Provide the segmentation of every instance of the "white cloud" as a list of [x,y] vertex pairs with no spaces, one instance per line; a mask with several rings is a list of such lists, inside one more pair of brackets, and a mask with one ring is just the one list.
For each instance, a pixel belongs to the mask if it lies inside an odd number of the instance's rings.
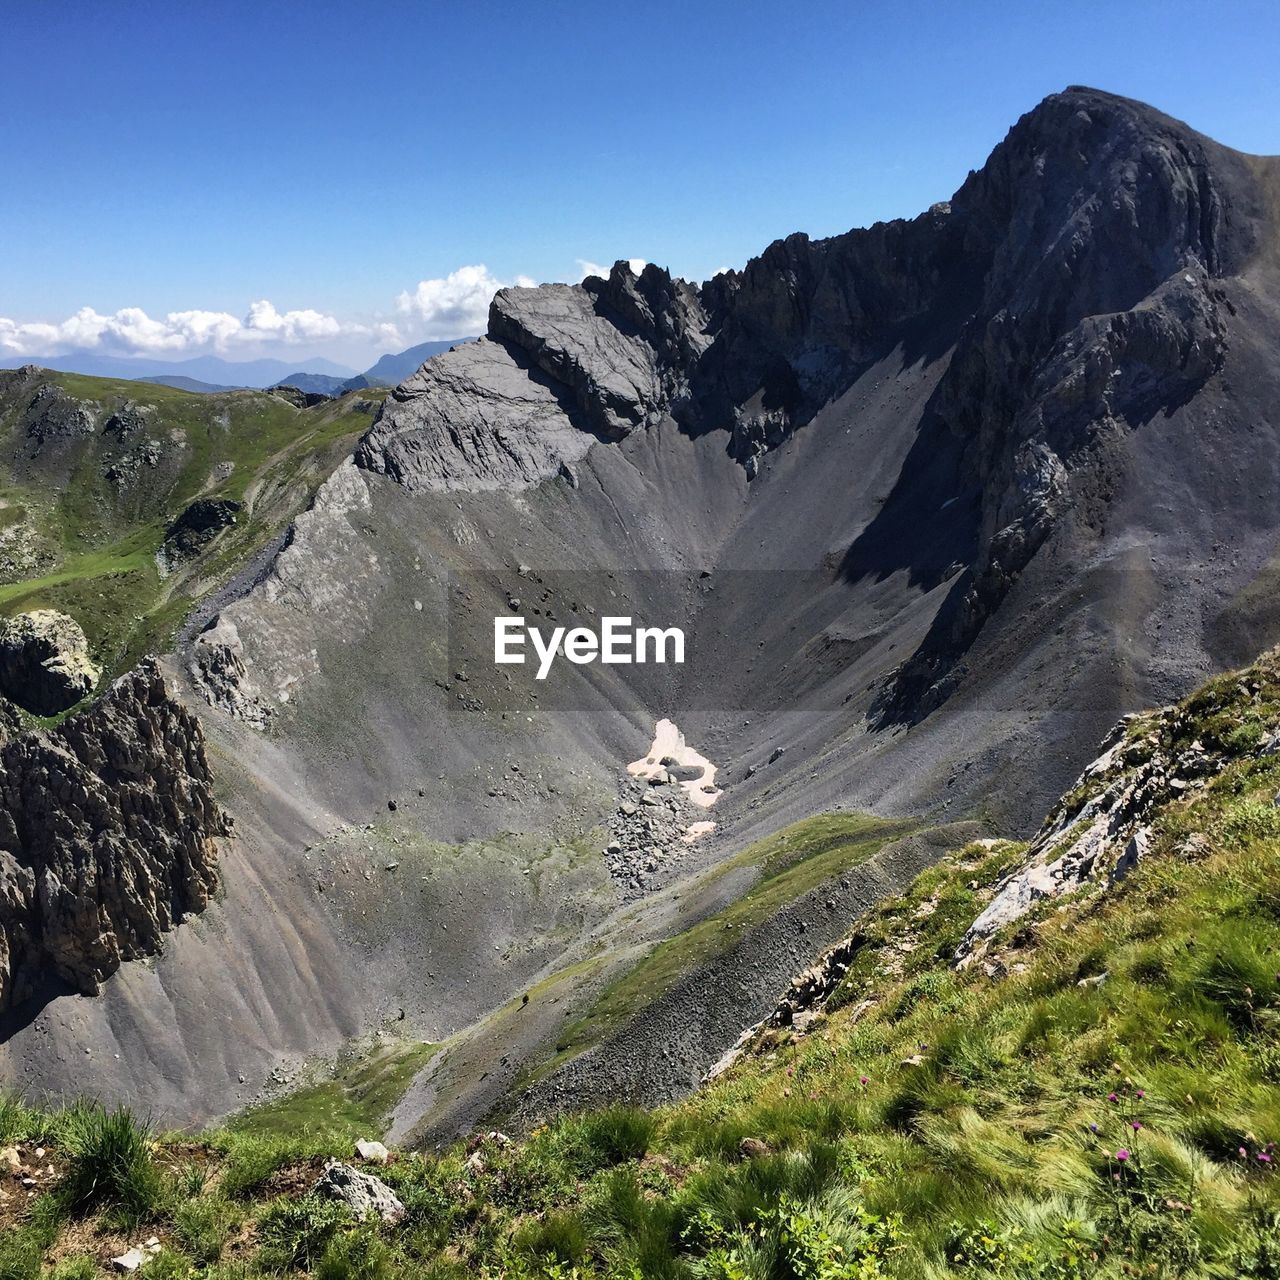
[[[579,282],[590,276],[597,276],[607,279],[612,268],[583,259],[576,259],[579,270]],[[633,273],[638,276],[647,264],[647,260],[640,258],[626,259]]]
[[489,304],[498,289],[512,286],[533,287],[536,281],[521,275],[510,281],[501,280],[491,274],[484,264],[462,266],[445,277],[421,280],[413,291],[401,293],[397,301],[398,308],[407,318],[417,340],[452,338],[484,333],[487,327]]
[[[196,309],[174,311],[154,317],[139,307],[126,307],[106,315],[86,305],[62,321],[21,321],[0,317],[0,356],[41,357],[84,351],[175,359],[196,354],[234,355],[243,358],[283,347],[357,348],[396,351],[425,340],[457,338],[486,332],[490,300],[499,289],[510,286],[533,287],[537,282],[525,275],[500,280],[483,264],[462,266],[443,277],[424,279],[396,299],[397,319],[378,314],[349,321],[312,309],[280,310],[268,299],[253,300],[243,317],[223,311]],[[593,274],[607,276],[610,268],[578,259],[579,280]],[[643,258],[628,259],[631,269],[638,275],[647,264]]]
[[258,344],[296,345],[367,333],[365,326],[343,324],[334,317],[312,310],[278,311],[270,301],[254,301],[243,320],[223,311],[193,310],[171,312],[160,318],[153,318],[140,308],[125,308],[106,316],[86,306],[59,323],[23,323],[0,317],[0,352],[11,355],[56,355],[79,350],[102,350],[125,355],[181,355],[203,352],[227,352]]
[[252,303],[244,323],[244,331],[259,336],[268,336],[289,343],[300,343],[337,337],[343,333],[344,327],[336,318],[310,309],[290,311],[282,314],[266,299]]

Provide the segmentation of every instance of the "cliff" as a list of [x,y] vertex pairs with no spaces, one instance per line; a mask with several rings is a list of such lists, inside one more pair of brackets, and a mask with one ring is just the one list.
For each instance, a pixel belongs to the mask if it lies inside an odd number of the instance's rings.
[[115,683],[98,705],[51,731],[22,733],[0,745],[0,1009],[12,1008],[31,994],[46,975],[54,975],[82,993],[92,994],[124,961],[156,953],[165,933],[187,916],[204,910],[217,885],[217,839],[230,835],[230,822],[215,801],[199,723],[171,697],[158,666],[149,660]]

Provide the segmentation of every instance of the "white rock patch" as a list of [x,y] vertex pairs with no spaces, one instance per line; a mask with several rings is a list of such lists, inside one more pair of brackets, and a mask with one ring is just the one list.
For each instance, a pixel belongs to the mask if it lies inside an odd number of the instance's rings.
[[714,821],[703,820],[694,822],[687,827],[681,838],[684,843],[693,843],[714,830],[717,825]]
[[648,780],[666,771],[666,762],[670,761],[681,767],[702,769],[701,776],[691,780],[681,780],[679,784],[690,802],[702,808],[711,808],[723,793],[715,784],[717,767],[698,751],[687,744],[683,735],[672,720],[665,718],[656,723],[654,740],[646,756],[628,765],[627,772],[633,776]]

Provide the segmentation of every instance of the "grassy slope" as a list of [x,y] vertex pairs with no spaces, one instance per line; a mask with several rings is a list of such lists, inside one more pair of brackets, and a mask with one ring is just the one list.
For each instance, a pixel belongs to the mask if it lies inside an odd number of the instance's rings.
[[807,818],[768,838],[754,843],[707,874],[704,884],[747,866],[758,868],[759,877],[745,894],[723,909],[657,945],[627,972],[608,984],[589,1010],[564,1029],[557,1040],[555,1056],[537,1070],[538,1077],[606,1038],[686,976],[735,946],[742,934],[831,877],[868,860],[889,840],[907,834],[911,824],[888,821],[861,813],[839,812]]
[[[0,616],[45,606],[63,610],[79,620],[107,677],[129,667],[143,652],[164,647],[194,600],[230,575],[285,525],[371,422],[373,413],[355,404],[378,399],[382,393],[362,393],[308,410],[298,410],[279,398],[255,391],[205,395],[141,383],[53,373],[45,378],[88,407],[97,424],[96,433],[61,453],[54,449],[30,458],[20,419],[30,394],[12,394],[0,403],[0,439],[7,461],[0,471],[0,512],[6,526],[21,522],[24,539],[40,550],[37,570],[0,583]],[[237,522],[194,563],[164,580],[155,561],[167,524],[197,496],[233,499],[246,505]],[[143,439],[159,442],[163,462],[157,467],[140,466],[137,483],[115,486],[105,475],[109,463],[137,449],[140,439],[113,442],[100,430],[109,417],[127,404],[149,413]]]
[[861,924],[862,949],[823,1017],[803,1036],[770,1031],[728,1075],[681,1104],[653,1113],[617,1108],[565,1119],[509,1146],[489,1139],[436,1156],[401,1155],[383,1174],[405,1200],[410,1217],[395,1229],[351,1223],[305,1193],[316,1172],[309,1155],[335,1149],[313,1138],[223,1132],[197,1144],[168,1141],[98,1201],[74,1209],[68,1199],[87,1160],[103,1161],[66,1120],[9,1109],[0,1130],[30,1140],[49,1134],[64,1170],[0,1244],[0,1277],[39,1275],[41,1262],[77,1253],[84,1276],[130,1216],[166,1244],[152,1274],[242,1276],[279,1268],[326,1277],[447,1276],[977,1277],[1274,1276],[1280,1273],[1280,1187],[1271,1144],[1280,1137],[1280,811],[1271,800],[1280,782],[1280,754],[1257,754],[1263,733],[1280,724],[1280,673],[1271,659],[1259,680],[1217,680],[1191,704],[1178,732],[1225,746],[1237,756],[1211,783],[1160,811],[1148,855],[1121,884],[1050,902],[994,939],[995,977],[979,963],[958,971],[949,963],[964,930],[1021,851],[1016,845],[959,849]]
[[384,1131],[388,1117],[418,1071],[423,1067],[438,1046],[414,1042],[377,1044],[369,1051],[348,1056],[328,1078],[322,1079],[246,1110],[227,1124],[227,1132],[248,1138],[261,1137],[271,1140],[304,1140],[326,1144],[342,1152],[360,1138],[379,1136]]

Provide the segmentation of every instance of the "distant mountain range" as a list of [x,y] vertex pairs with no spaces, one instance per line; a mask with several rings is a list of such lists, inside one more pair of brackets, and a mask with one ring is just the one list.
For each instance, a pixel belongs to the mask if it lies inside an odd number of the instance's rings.
[[324,358],[309,359],[300,367],[278,359],[264,358],[248,361],[230,361],[213,355],[173,361],[107,355],[85,351],[53,356],[0,357],[0,369],[32,364],[71,373],[148,382],[203,393],[243,389],[259,389],[282,384],[293,385],[304,391],[332,395],[372,386],[395,386],[413,373],[427,359],[471,338],[466,337],[445,341],[425,342],[398,353],[385,354],[363,374]]
[[[97,352],[82,351],[53,356],[0,357],[0,368],[33,364],[68,372],[104,377],[136,380],[180,376],[219,386],[264,388],[278,383],[296,370],[297,366],[283,360],[264,358],[246,361],[232,361],[216,356],[202,356],[167,362],[150,358],[105,355]],[[323,358],[306,360],[306,370],[345,379],[354,376],[357,371]]]
[[139,378],[134,380],[156,385],[164,386],[201,394],[211,394],[238,390],[253,389],[243,385],[233,386],[209,383],[183,375],[158,375]]
[[472,336],[443,341],[426,342],[397,353],[385,354],[362,375],[369,381],[362,385],[375,386],[396,386],[414,373],[427,360],[459,344],[474,341]]

